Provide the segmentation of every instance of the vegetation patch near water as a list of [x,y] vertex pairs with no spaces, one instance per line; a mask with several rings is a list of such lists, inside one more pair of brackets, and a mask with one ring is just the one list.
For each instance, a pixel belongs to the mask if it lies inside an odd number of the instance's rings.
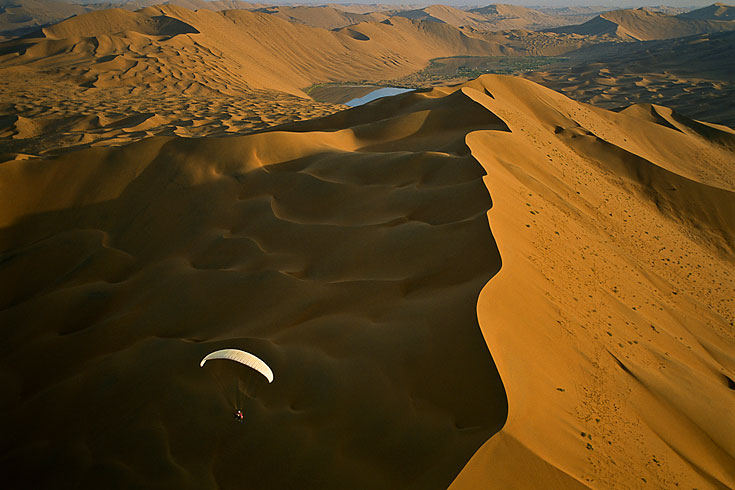
[[438,82],[460,79],[464,80],[473,79],[487,73],[500,74],[516,74],[538,69],[540,67],[564,61],[564,58],[543,56],[458,56],[454,57],[445,57],[432,59],[426,68],[394,82],[396,84],[416,86],[434,85]]

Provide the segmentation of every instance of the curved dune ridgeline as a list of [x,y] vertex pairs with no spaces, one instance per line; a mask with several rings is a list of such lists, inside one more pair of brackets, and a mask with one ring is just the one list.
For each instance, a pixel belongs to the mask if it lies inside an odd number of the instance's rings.
[[735,157],[730,143],[735,131],[677,117],[662,107],[643,110],[617,114],[581,104],[525,80],[483,77],[467,86],[491,92],[494,98],[482,98],[484,106],[506,122],[510,131],[478,131],[467,135],[466,142],[487,173],[485,179],[494,203],[487,216],[504,264],[483,290],[478,301],[478,319],[508,393],[509,415],[505,427],[476,453],[451,488],[569,488],[584,485],[592,487],[717,488],[735,486],[735,426],[731,415],[735,407],[735,334],[733,327],[735,216]]
[[[151,138],[119,148],[81,150],[50,159],[13,160],[0,165],[0,375],[3,381],[0,459],[6,481],[31,488],[102,487],[251,488],[498,488],[717,487],[735,485],[735,334],[732,327],[735,248],[734,130],[688,119],[660,106],[637,106],[617,114],[585,105],[524,79],[487,75],[462,86],[404,94],[324,117],[245,136],[222,138]],[[245,424],[235,424],[219,386],[198,363],[206,353],[227,347],[254,353],[272,368],[276,379],[245,407]]]

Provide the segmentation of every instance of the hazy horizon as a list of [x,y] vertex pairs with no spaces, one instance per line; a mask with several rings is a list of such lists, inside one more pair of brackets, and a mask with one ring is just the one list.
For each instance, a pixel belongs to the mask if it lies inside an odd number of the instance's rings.
[[[273,5],[302,5],[315,6],[331,4],[339,4],[348,5],[352,4],[371,5],[392,5],[406,7],[423,7],[431,5],[447,5],[455,7],[469,7],[473,8],[497,4],[514,5],[532,8],[592,7],[613,9],[626,8],[651,7],[700,8],[715,4],[733,5],[723,2],[684,0],[679,1],[671,0],[666,2],[646,1],[632,1],[624,0],[612,3],[607,3],[592,1],[575,1],[553,0],[542,1],[536,0],[518,0],[497,2],[479,1],[468,1],[464,0],[458,1],[416,1],[406,2],[389,0],[385,1],[363,0],[339,1],[302,0],[298,1],[278,1],[274,2],[241,0],[247,3]],[[70,3],[85,5],[109,3],[134,3],[136,0],[109,0],[105,1],[95,0],[66,0]],[[160,4],[168,1],[161,0]],[[215,0],[202,0],[206,1],[217,1]]]

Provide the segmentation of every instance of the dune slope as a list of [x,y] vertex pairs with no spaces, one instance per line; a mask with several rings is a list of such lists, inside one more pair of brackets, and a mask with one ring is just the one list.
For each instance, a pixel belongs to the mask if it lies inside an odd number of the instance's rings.
[[[348,481],[362,488],[446,488],[467,460],[506,421],[505,393],[479,329],[475,310],[478,292],[501,265],[484,215],[490,203],[480,170],[463,141],[467,131],[504,128],[503,122],[464,95],[434,92],[349,111],[340,131],[279,131],[222,139],[153,138],[115,150],[89,149],[48,160],[13,161],[1,165],[2,214],[0,218],[2,359],[2,466],[6,483],[42,488],[103,487],[218,488],[266,488],[343,488]],[[236,424],[220,384],[197,363],[206,353],[225,346],[250,350],[271,364],[277,379],[245,406],[246,424]]]
[[327,29],[334,29],[364,22],[377,21],[382,21],[388,17],[383,14],[373,12],[364,14],[350,12],[331,6],[323,5],[314,7],[308,6],[277,6],[265,7],[254,10],[276,16],[290,22],[299,23],[315,27],[319,27]]
[[[735,131],[687,119],[657,105],[615,113],[582,104],[527,80],[486,75],[463,86],[395,96],[354,109],[252,135],[217,139],[152,138],[117,149],[89,149],[46,160],[17,160],[0,164],[0,261],[3,401],[1,462],[7,481],[37,488],[120,486],[196,488],[272,487],[329,488],[490,488],[643,486],[712,488],[735,485],[735,428],[729,415],[735,407],[735,344],[732,270],[735,259]],[[272,365],[277,380],[246,406],[246,424],[233,424],[225,396],[197,362],[205,353],[224,346],[251,350]]]
[[735,95],[735,58],[731,55],[735,50],[735,31],[674,39],[587,47],[570,54],[569,63],[523,75],[528,78],[580,101],[611,109],[620,109],[638,103],[664,104],[690,117],[714,123],[735,126],[735,106],[729,102]]
[[683,37],[700,34],[735,30],[735,22],[724,16],[713,19],[699,16],[691,17],[669,15],[644,8],[630,10],[615,10],[604,13],[582,24],[551,29],[551,31],[589,35],[610,35],[618,38],[642,41]]
[[538,10],[528,8],[516,5],[504,4],[490,4],[483,7],[467,10],[472,13],[482,15],[490,25],[492,25],[494,30],[509,29],[536,29],[569,24],[568,19],[560,16],[547,14]]
[[135,85],[136,89],[173,87],[179,91],[202,87],[235,96],[248,89],[271,89],[306,97],[302,90],[315,82],[396,78],[420,69],[433,57],[475,54],[498,54],[515,48],[501,48],[497,41],[467,35],[450,25],[395,19],[388,23],[365,22],[332,31],[289,22],[270,14],[240,10],[215,11],[207,10],[193,11],[180,7],[169,5],[145,8],[135,12],[118,9],[97,11],[75,17],[43,29],[44,38],[16,41],[1,48],[0,64],[5,67],[23,66],[46,70],[58,70],[83,86],[104,88]]
[[546,14],[533,9],[518,6],[501,4],[492,4],[479,8],[463,10],[444,5],[433,5],[418,9],[398,11],[393,16],[447,23],[453,26],[481,31],[496,31],[516,29],[537,29],[558,26],[567,24],[564,18]]
[[709,6],[678,14],[678,17],[683,18],[705,20],[735,20],[735,7],[721,3],[716,3]]
[[[340,110],[337,106],[315,102],[305,94],[314,84],[394,80],[418,71],[436,56],[523,54],[558,54],[585,44],[579,37],[542,33],[465,33],[449,24],[396,18],[382,22],[364,22],[332,30],[292,23],[271,14],[241,10],[214,11],[206,9],[196,11],[169,5],[145,8],[135,12],[122,9],[99,10],[46,27],[38,36],[0,43],[0,163],[18,153],[37,155],[60,148],[119,145],[151,136],[217,136],[243,133],[294,120],[311,118]],[[303,15],[321,12],[321,8],[298,8]]]
[[735,333],[733,325],[735,218],[735,156],[732,145],[735,130],[702,125],[658,107],[615,114],[577,103],[530,82],[499,78],[484,78],[471,85],[494,94],[482,104],[506,122],[510,131],[478,131],[467,135],[466,143],[488,174],[485,178],[494,204],[487,216],[504,264],[501,270],[483,289],[478,302],[478,319],[508,393],[509,415],[505,428],[482,447],[455,481],[452,488],[569,488],[581,484],[595,488],[652,486],[658,488],[688,487],[705,488],[732,487],[735,483],[735,426],[730,415],[735,407]]
[[0,0],[0,36],[18,36],[34,30],[41,26],[60,21],[68,17],[85,13],[90,8],[79,5],[53,0]]

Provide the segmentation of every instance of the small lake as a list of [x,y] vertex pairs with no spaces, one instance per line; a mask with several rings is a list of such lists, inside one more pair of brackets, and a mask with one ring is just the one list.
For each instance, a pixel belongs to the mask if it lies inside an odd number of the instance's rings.
[[380,98],[391,96],[412,91],[415,89],[392,87],[384,87],[373,91],[361,97],[355,98],[344,103],[346,106],[353,107],[359,106]]

